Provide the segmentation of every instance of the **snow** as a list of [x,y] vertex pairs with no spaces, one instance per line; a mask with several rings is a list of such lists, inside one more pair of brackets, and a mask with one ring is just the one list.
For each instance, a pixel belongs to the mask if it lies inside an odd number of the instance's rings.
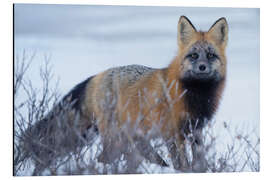
[[223,125],[225,121],[234,130],[240,130],[244,133],[254,130],[255,135],[259,137],[260,107],[259,100],[260,66],[259,18],[260,14],[259,9],[249,8],[187,8],[177,7],[103,6],[39,5],[15,4],[15,55],[21,56],[23,50],[30,54],[35,51],[36,57],[28,74],[34,85],[41,86],[38,76],[39,67],[44,61],[44,55],[50,55],[55,77],[60,77],[59,89],[64,94],[78,83],[90,76],[103,71],[111,67],[133,64],[138,64],[156,68],[161,68],[167,66],[176,54],[177,46],[176,39],[178,18],[183,14],[190,19],[197,29],[207,30],[219,17],[226,17],[229,25],[229,41],[227,51],[228,66],[226,88],[219,108],[215,118],[215,133],[222,137],[222,142],[217,148],[221,152],[230,140],[222,135],[224,134]]

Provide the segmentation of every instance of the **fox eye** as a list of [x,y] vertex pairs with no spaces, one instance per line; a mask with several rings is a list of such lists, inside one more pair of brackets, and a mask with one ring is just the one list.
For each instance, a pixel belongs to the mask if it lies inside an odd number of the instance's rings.
[[199,55],[197,53],[193,53],[189,56],[193,59],[198,59]]
[[207,57],[208,59],[212,59],[215,55],[214,53],[207,53]]

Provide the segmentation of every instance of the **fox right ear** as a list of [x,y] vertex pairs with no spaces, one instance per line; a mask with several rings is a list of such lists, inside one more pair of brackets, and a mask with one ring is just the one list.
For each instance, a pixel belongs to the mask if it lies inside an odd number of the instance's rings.
[[218,19],[211,27],[208,32],[209,35],[210,33],[210,35],[218,45],[226,45],[226,44],[228,40],[228,25],[226,20],[223,16],[223,18]]
[[181,16],[178,23],[178,42],[179,46],[184,45],[189,43],[192,38],[194,33],[198,32],[197,31],[193,25],[187,17],[183,16]]

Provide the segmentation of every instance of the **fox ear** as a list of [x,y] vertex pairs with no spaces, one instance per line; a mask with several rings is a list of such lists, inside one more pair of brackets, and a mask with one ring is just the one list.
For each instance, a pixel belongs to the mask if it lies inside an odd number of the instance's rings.
[[193,36],[193,34],[197,32],[197,31],[193,25],[187,17],[183,16],[181,16],[178,23],[178,44],[181,45],[183,44],[184,45],[189,43]]
[[218,19],[211,27],[208,32],[210,35],[218,45],[226,45],[226,44],[228,40],[228,25],[226,20],[223,16],[223,18]]

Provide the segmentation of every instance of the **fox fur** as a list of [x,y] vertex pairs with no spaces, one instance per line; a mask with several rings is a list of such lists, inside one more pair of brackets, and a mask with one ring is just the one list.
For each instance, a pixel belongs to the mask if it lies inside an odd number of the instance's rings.
[[[163,119],[161,126],[162,133],[169,137],[175,136],[180,140],[179,145],[184,140],[180,130],[188,131],[187,121],[191,121],[192,125],[198,128],[202,128],[207,121],[210,120],[216,111],[224,88],[226,75],[226,61],[225,50],[228,38],[228,26],[225,18],[219,18],[207,32],[197,31],[191,23],[186,17],[182,16],[179,20],[178,25],[178,53],[169,66],[163,69],[156,69],[135,65],[110,69],[94,77],[89,84],[86,91],[85,107],[90,107],[90,112],[95,114],[95,116],[100,118],[97,125],[101,134],[111,127],[107,127],[109,119],[103,119],[104,110],[102,108],[101,100],[105,98],[107,89],[112,95],[117,94],[116,112],[120,126],[128,120],[134,125],[140,113],[144,118],[140,123],[140,128],[146,131],[150,129],[153,124],[158,124]],[[195,67],[194,64],[196,60],[208,66],[210,75],[202,73],[195,76],[190,75]],[[189,60],[193,53],[199,54],[199,58],[195,60]],[[211,58],[207,58],[210,53]]]
[[72,107],[75,111],[70,113],[71,118],[76,113],[80,114],[81,119],[78,126],[82,134],[89,128],[94,126],[105,142],[112,119],[106,116],[107,111],[105,105],[113,101],[113,110],[116,116],[113,120],[117,121],[117,125],[120,130],[127,122],[130,127],[137,126],[141,134],[145,134],[155,125],[159,126],[163,139],[167,140],[173,137],[176,150],[181,148],[181,146],[184,142],[184,135],[190,133],[190,127],[197,129],[201,129],[212,118],[218,107],[225,84],[226,76],[226,57],[225,52],[228,39],[228,25],[225,18],[220,18],[205,32],[197,30],[186,16],[181,16],[178,23],[177,34],[177,38],[178,50],[177,54],[168,66],[162,69],[156,69],[138,65],[134,65],[112,68],[89,78],[77,86],[64,97],[64,100],[69,98],[73,102]]

